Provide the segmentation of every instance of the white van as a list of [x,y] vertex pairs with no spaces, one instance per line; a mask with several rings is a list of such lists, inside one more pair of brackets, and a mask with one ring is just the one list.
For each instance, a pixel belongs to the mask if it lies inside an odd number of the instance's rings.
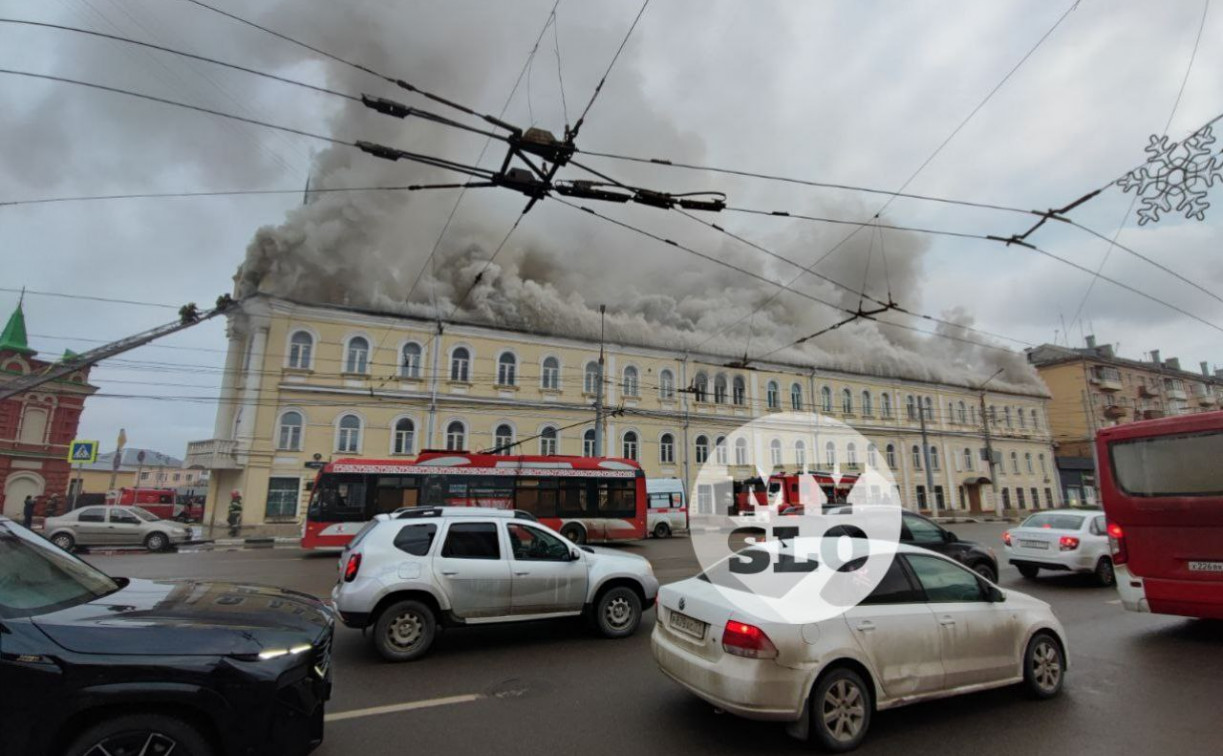
[[682,481],[677,478],[647,478],[646,485],[648,501],[647,532],[658,538],[670,537],[675,531],[688,531],[688,504]]

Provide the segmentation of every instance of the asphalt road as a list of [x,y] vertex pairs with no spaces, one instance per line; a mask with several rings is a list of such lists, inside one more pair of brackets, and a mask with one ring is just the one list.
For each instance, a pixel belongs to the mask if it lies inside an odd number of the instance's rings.
[[[379,661],[360,632],[338,628],[334,656],[335,690],[321,756],[435,753],[541,754],[578,753],[590,755],[796,753],[810,749],[785,735],[781,727],[722,715],[665,679],[656,669],[648,649],[652,609],[636,636],[613,642],[590,635],[578,621],[445,630],[429,657],[413,664],[391,665]],[[1125,612],[1112,589],[1096,588],[1087,577],[1057,576],[1028,581],[1004,565],[1001,586],[1033,594],[1051,603],[1068,631],[1071,663],[1063,696],[1045,703],[1028,700],[1016,689],[1002,689],[878,713],[860,754],[908,751],[1005,754],[1220,754],[1218,719],[1223,706],[1223,625]],[[295,550],[247,550],[243,551],[99,556],[89,560],[112,574],[134,577],[194,577],[278,584],[325,596],[336,578],[336,557],[307,555]],[[686,537],[623,546],[650,558],[662,583],[694,574],[697,564]],[[1001,523],[950,525],[959,536],[1000,548]]]

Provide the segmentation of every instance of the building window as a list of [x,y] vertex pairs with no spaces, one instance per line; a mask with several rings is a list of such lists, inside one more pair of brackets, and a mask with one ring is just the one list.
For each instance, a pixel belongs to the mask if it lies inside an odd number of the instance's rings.
[[843,414],[853,414],[853,398],[851,390],[847,388],[842,390],[842,396],[841,409]]
[[858,463],[856,445],[855,443],[851,442],[847,444],[847,455],[846,453],[847,463],[850,467],[857,467]]
[[599,392],[600,378],[600,367],[597,363],[592,361],[586,364],[584,371],[583,392],[589,395],[594,395]]
[[927,509],[927,495],[925,485],[917,485],[915,489],[916,495],[917,505],[919,509]]
[[1009,489],[1004,487],[1001,492],[1002,502],[1004,509],[1009,509],[1011,506],[1010,493]]
[[911,449],[913,468],[917,470],[922,470],[922,457],[921,448],[917,445],[913,445]]
[[746,389],[744,379],[740,376],[734,376],[732,383],[732,400],[735,405],[743,406],[746,401]]
[[140,475],[140,480],[142,481],[146,481],[150,478],[150,473],[147,471],[143,471]]
[[456,382],[469,382],[470,376],[470,353],[464,346],[454,349],[451,355],[450,380]]
[[669,433],[665,433],[660,437],[659,450],[659,459],[661,464],[669,465],[675,462],[674,436]]
[[874,442],[868,444],[867,451],[867,458],[866,462],[868,467],[873,468],[877,468],[877,446]]
[[794,445],[795,457],[796,463],[800,470],[805,469],[807,463],[805,443],[801,440],[797,440]]
[[515,354],[508,352],[504,352],[499,356],[498,361],[497,384],[503,386],[512,386],[516,385],[516,372],[517,360]]
[[774,381],[767,382],[766,397],[767,407],[770,409],[779,409],[779,389],[778,384]]
[[1046,507],[1050,508],[1054,508],[1054,503],[1053,492],[1052,488],[1046,487],[1044,490],[1046,503]]
[[411,379],[419,379],[421,376],[421,366],[422,350],[421,345],[409,342],[403,346],[401,355],[400,374],[400,378]]
[[348,341],[345,365],[345,372],[353,374],[367,374],[369,355],[369,342],[363,337],[354,337]]
[[973,471],[973,455],[970,448],[965,448],[963,451],[963,457],[965,470],[969,471]]
[[1025,414],[1022,408],[1017,409],[1018,422],[1020,429],[1026,429],[1026,423]]
[[703,402],[707,401],[708,393],[708,378],[703,372],[699,372],[695,377],[693,388],[694,398],[696,402]]
[[446,438],[445,442],[447,451],[461,451],[466,449],[466,430],[464,424],[460,421],[455,420],[449,423],[446,429]]
[[494,449],[496,454],[506,455],[510,454],[514,439],[514,432],[512,426],[507,423],[502,423],[497,426],[494,431]]
[[791,404],[794,411],[801,411],[803,407],[802,387],[797,383],[793,383],[790,389]]
[[906,410],[908,419],[913,420],[917,419],[917,405],[915,397],[912,395],[906,395]]
[[548,390],[560,390],[559,381],[560,371],[559,360],[555,357],[550,356],[544,359],[542,366],[541,377],[541,388]]
[[709,443],[708,438],[704,435],[698,435],[695,440],[695,459],[697,464],[703,464],[708,460],[709,452]]
[[310,333],[303,331],[297,331],[292,336],[290,342],[289,367],[299,369],[310,369],[312,362],[313,338]]
[[622,393],[627,397],[639,397],[639,374],[637,368],[633,366],[628,366],[623,370]]
[[1039,429],[1039,417],[1038,413],[1036,409],[1032,409],[1030,414],[1031,418],[1031,424],[1033,429]]
[[897,463],[896,448],[894,444],[887,444],[885,451],[886,461],[888,466],[893,469],[897,467]]
[[357,415],[347,414],[340,418],[338,425],[337,451],[348,453],[359,453],[361,444],[361,420]]
[[302,433],[304,421],[302,414],[296,411],[289,411],[282,414],[279,427],[277,448],[281,450],[301,450]]
[[780,439],[772,439],[770,442],[770,459],[771,465],[775,468],[782,465],[782,445]]
[[592,457],[596,456],[596,434],[594,429],[587,429],[583,435],[583,455],[587,457]]
[[931,469],[936,471],[940,469],[940,465],[938,451],[937,447],[933,445],[930,445],[929,450],[929,457]]
[[995,405],[990,405],[988,411],[988,422],[990,426],[996,427],[998,424],[998,420],[997,409]]
[[1025,509],[1025,490],[1021,487],[1016,487],[1016,502],[1018,509]]
[[623,437],[623,452],[622,456],[627,459],[633,460],[637,460],[638,456],[638,437],[635,431],[626,431]]
[[867,390],[863,390],[861,393],[861,407],[863,416],[869,417],[873,415],[873,401],[871,393]]
[[954,403],[949,401],[948,404],[947,422],[953,424],[957,423],[957,417],[955,411]]
[[884,392],[881,396],[881,414],[884,419],[891,419],[892,415],[892,404],[890,395]]
[[1030,475],[1034,473],[1032,454],[1029,452],[1025,454],[1025,459],[1027,471]]
[[1017,452],[1011,451],[1010,456],[1013,474],[1019,474],[1020,471]]
[[1038,456],[1042,477],[1043,476],[1047,477],[1047,469],[1045,456],[1043,453]]
[[299,500],[300,480],[295,477],[273,477],[269,479],[265,511],[265,519],[273,519],[296,518]]
[[539,441],[539,453],[543,456],[553,456],[557,454],[558,434],[556,427],[547,426],[540,432]]
[[820,400],[821,410],[826,413],[831,413],[833,407],[832,392],[831,388],[827,386],[823,386],[820,391],[821,396]]
[[960,424],[967,424],[968,420],[967,413],[966,402],[960,401],[957,408],[958,420]]
[[393,430],[393,444],[392,449],[394,454],[400,455],[413,453],[414,448],[414,440],[415,428],[414,423],[411,419],[405,418],[401,418],[395,422]]
[[746,465],[748,462],[748,444],[746,439],[740,437],[735,440],[735,465]]
[[673,373],[668,369],[663,369],[659,375],[659,398],[662,400],[673,400],[675,396],[675,386]]
[[934,422],[933,407],[933,403],[931,397],[924,397],[924,403],[925,417],[928,422]]
[[831,471],[836,465],[836,448],[834,442],[826,442],[825,449],[825,464]]
[[1031,495],[1032,509],[1039,509],[1039,493],[1037,487],[1032,487],[1030,490]]
[[1004,407],[1004,420],[1006,428],[1013,428],[1012,419],[1012,412],[1011,407],[1007,406],[1008,407]]
[[714,384],[714,402],[721,404],[727,402],[728,383],[725,375],[720,374],[715,377]]

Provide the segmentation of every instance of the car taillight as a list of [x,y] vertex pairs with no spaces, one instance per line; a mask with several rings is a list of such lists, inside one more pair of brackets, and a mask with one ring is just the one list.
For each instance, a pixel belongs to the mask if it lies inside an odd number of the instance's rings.
[[344,570],[344,582],[353,582],[358,573],[361,562],[361,553],[352,553],[349,557]]
[[1004,542],[1008,547],[1012,544],[1011,537],[1009,530],[1003,532],[1002,538]]
[[1077,549],[1080,542],[1078,538],[1069,536],[1062,536],[1059,540],[1060,550],[1064,551]]
[[750,658],[762,659],[777,658],[778,650],[764,631],[755,626],[731,620],[726,625],[723,632],[722,645],[725,652],[734,655]]
[[1124,564],[1128,561],[1128,552],[1122,527],[1116,523],[1110,523],[1107,528],[1112,558],[1115,565]]

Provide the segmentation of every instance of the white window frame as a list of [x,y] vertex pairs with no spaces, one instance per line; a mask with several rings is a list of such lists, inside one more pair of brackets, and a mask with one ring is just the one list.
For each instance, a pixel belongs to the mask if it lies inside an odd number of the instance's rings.
[[675,433],[668,431],[659,435],[659,463],[665,465],[675,465]]
[[[496,453],[502,455],[509,454],[508,448],[514,443],[517,437],[517,432],[514,424],[507,421],[497,421],[493,428],[493,448],[501,450]],[[498,435],[498,431],[503,428],[508,428],[510,432],[508,438],[504,436]],[[502,449],[503,446],[508,449]]]
[[[390,453],[394,456],[405,456],[415,453],[420,424],[416,418],[410,415],[399,415],[393,418],[389,426],[390,432]],[[399,441],[402,433],[398,428],[399,423],[405,420],[412,424],[409,442],[405,448],[401,448]]]
[[710,437],[704,434],[699,434],[695,437],[694,444],[694,457],[697,464],[703,464],[708,461],[710,452]]
[[[641,435],[637,430],[629,428],[625,430],[621,435],[620,441],[621,445],[622,458],[639,461],[640,457]],[[632,436],[632,441],[628,440],[630,435]],[[631,442],[632,445],[631,450],[629,445]]]
[[[311,329],[300,325],[290,330],[286,343],[285,367],[290,369],[307,370],[313,370],[319,340],[318,335]],[[295,349],[299,345],[295,345],[293,339],[300,334],[305,335],[310,339],[310,343],[304,364],[299,359],[295,359]]]
[[[425,354],[424,345],[415,340],[409,339],[400,343],[398,348],[399,368],[399,376],[404,379],[411,380],[421,380],[424,369]],[[409,346],[415,346],[418,351],[415,365],[410,366],[414,369],[410,370],[405,357],[405,352]]]
[[[334,441],[333,448],[337,453],[350,454],[361,454],[364,438],[364,432],[366,425],[365,418],[359,413],[350,410],[342,413],[335,418],[334,425]],[[356,431],[356,438],[355,449],[348,449],[342,444],[342,440],[351,433],[351,429],[342,428],[343,420],[349,417],[353,417],[359,422]]]
[[[455,344],[448,352],[447,367],[446,374],[450,382],[457,383],[471,383],[472,379],[473,367],[476,355],[474,350],[469,344]],[[455,369],[455,353],[461,349],[464,350],[467,355],[463,369],[457,376]]]
[[[505,349],[498,353],[496,360],[496,385],[501,386],[517,386],[518,370],[519,360],[517,355],[513,350]],[[510,358],[508,362],[504,361],[506,357]]]
[[628,364],[623,369],[621,375],[621,391],[623,396],[627,398],[640,398],[640,371],[635,364]]
[[[342,372],[349,375],[369,375],[373,358],[374,342],[366,333],[354,333],[347,335],[344,341]],[[366,343],[364,362],[361,370],[350,370],[352,347],[352,342],[358,339],[362,340]]]
[[[276,428],[275,447],[277,451],[301,451],[303,447],[305,432],[308,423],[306,414],[302,409],[295,407],[287,407],[282,409],[277,418]],[[281,442],[284,430],[284,416],[290,413],[296,413],[301,419],[301,423],[298,429],[297,445],[284,446]]]
[[[452,418],[447,420],[444,426],[444,445],[447,451],[458,451],[465,450],[468,445],[470,437],[470,428],[467,422],[458,418]],[[461,434],[463,443],[456,448],[451,447],[452,426],[457,423],[462,429]]]
[[663,401],[670,401],[675,399],[675,380],[673,371],[666,368],[659,372],[659,399]]
[[[554,456],[559,453],[560,439],[559,429],[553,425],[549,424],[541,427],[538,433],[539,436],[538,441],[539,454],[542,456]],[[551,431],[551,437],[547,436],[549,431]]]
[[[540,363],[540,388],[544,390],[550,390],[557,391],[561,390],[561,382],[562,362],[559,356],[550,354],[544,356]],[[551,360],[555,363],[555,367],[549,367],[548,361]]]

